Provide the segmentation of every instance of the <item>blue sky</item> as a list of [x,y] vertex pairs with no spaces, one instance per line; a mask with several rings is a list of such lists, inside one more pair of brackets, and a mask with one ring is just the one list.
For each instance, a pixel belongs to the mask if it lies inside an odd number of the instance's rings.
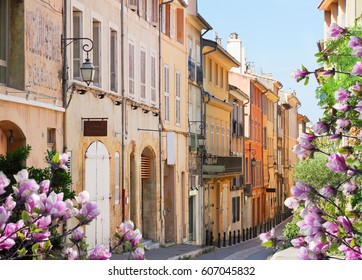
[[203,36],[212,40],[216,31],[221,38],[225,49],[231,32],[237,32],[246,50],[246,60],[255,64],[256,73],[272,73],[274,78],[278,80],[284,85],[283,89],[295,91],[302,104],[299,111],[306,116],[315,124],[322,115],[322,110],[318,107],[314,92],[318,84],[312,76],[309,83],[306,87],[302,82],[298,83],[291,77],[292,72],[303,64],[309,71],[318,68],[314,54],[318,52],[317,41],[323,38],[323,12],[317,9],[321,0],[226,0],[222,1],[212,0],[198,0],[198,11],[214,29]]

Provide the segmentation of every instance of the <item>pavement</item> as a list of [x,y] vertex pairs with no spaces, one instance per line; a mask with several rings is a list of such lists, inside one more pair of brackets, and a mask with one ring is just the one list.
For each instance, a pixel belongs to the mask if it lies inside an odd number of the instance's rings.
[[[274,255],[273,249],[267,249],[261,245],[261,240],[257,237],[243,242],[234,244],[230,246],[218,248],[217,246],[208,246],[188,244],[171,245],[167,246],[163,245],[157,248],[150,250],[146,250],[145,256],[147,260],[187,260],[191,259],[202,260],[231,260],[240,259],[238,260],[247,259],[251,260],[264,259],[274,259],[278,260],[283,259],[296,259],[296,251],[292,250],[285,250],[278,252]],[[279,224],[275,229],[277,237],[281,234],[285,224],[290,221],[291,217]],[[128,253],[124,254],[113,254],[110,260],[127,260],[129,255]]]

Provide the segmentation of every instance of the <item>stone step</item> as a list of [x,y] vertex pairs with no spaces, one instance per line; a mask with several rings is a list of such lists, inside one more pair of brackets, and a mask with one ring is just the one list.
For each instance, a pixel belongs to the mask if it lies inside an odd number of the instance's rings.
[[147,239],[142,239],[142,243],[144,246],[146,250],[150,250],[159,248],[160,246],[159,242],[155,242],[151,240]]

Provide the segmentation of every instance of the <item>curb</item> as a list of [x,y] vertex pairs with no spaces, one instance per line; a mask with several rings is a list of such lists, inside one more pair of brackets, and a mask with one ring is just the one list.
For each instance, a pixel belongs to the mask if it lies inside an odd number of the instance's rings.
[[194,258],[205,253],[208,253],[213,251],[217,249],[218,248],[214,246],[210,246],[210,247],[203,248],[190,252],[174,256],[167,259],[168,260],[186,260]]

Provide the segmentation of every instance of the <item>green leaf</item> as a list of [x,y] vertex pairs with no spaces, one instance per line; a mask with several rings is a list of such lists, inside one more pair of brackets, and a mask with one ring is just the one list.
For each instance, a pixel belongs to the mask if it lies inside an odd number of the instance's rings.
[[339,244],[331,244],[329,248],[330,251],[333,252],[338,250]]
[[327,243],[327,238],[325,234],[323,234],[321,238],[321,242],[323,243]]
[[349,245],[350,245],[350,246],[352,249],[355,245],[355,241],[356,240],[352,239]]
[[37,251],[39,247],[39,243],[35,243],[34,245],[33,243],[32,250],[32,251],[34,255]]
[[268,241],[262,243],[263,246],[267,248],[269,248],[273,247],[273,241],[272,240],[268,240]]
[[121,237],[116,231],[113,236],[118,239],[122,238]]
[[19,231],[17,233],[18,237],[22,240],[24,240],[25,236],[24,238],[24,234]]
[[338,152],[341,154],[348,154],[349,153],[349,149],[347,149],[343,147],[339,149],[338,148]]
[[50,241],[49,240],[45,242],[43,246],[44,250],[46,250],[52,246],[50,245],[52,245]]
[[52,159],[54,163],[59,163],[60,159],[60,157],[59,153],[56,153],[53,157]]
[[306,76],[305,78],[304,85],[307,85],[309,81],[309,76]]
[[41,214],[41,212],[39,208],[34,207],[32,211],[34,212],[32,213]]
[[29,218],[29,213],[27,211],[23,210],[22,213],[22,219],[24,222],[25,224]]
[[27,252],[26,248],[25,247],[23,248],[22,249],[18,251],[20,256],[25,256]]

